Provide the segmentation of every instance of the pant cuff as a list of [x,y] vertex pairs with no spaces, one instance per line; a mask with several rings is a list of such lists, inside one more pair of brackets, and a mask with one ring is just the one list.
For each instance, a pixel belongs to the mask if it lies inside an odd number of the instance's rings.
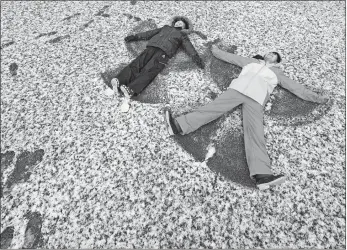
[[175,118],[180,127],[182,131],[180,134],[183,135],[188,134],[190,131],[190,125],[188,124],[187,123],[184,115],[176,118]]

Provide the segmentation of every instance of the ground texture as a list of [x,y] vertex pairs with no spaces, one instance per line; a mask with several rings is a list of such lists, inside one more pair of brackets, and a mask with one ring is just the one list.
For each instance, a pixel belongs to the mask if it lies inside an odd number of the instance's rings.
[[[121,2],[1,2],[1,248],[274,248],[316,248],[345,249],[345,2],[180,2],[176,1],[160,2],[125,1]],[[169,105],[176,116],[211,101],[224,90],[240,71],[239,67],[226,64],[212,57],[209,48],[213,43],[233,53],[249,57],[269,51],[278,51],[284,59],[280,66],[288,76],[312,90],[329,96],[331,100],[325,106],[307,102],[278,87],[265,107],[265,137],[273,171],[288,175],[287,184],[259,192],[249,177],[244,153],[241,108],[236,109],[188,136],[168,137],[163,118],[163,109]],[[144,42],[125,44],[123,39],[127,35],[165,25],[176,15],[186,16],[192,22],[194,31],[189,37],[206,64],[206,69],[200,70],[182,50],[143,94],[131,103],[131,110],[127,113],[118,112],[122,101],[120,97],[106,97],[104,92],[111,77],[138,55],[145,46]],[[216,151],[208,160],[204,160],[213,147]]]

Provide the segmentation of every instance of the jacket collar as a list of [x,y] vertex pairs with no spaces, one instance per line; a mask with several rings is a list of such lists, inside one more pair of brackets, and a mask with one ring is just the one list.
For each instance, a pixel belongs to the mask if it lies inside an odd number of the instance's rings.
[[173,16],[175,17],[171,18],[170,22],[169,22],[171,27],[172,25],[172,23],[176,20],[184,20],[187,24],[188,22],[188,29],[181,29],[180,31],[184,33],[188,34],[192,33],[193,29],[193,26],[191,22],[187,17],[183,16]]
[[263,60],[259,60],[262,65],[264,65],[269,68],[277,67],[277,64],[265,64],[267,63]]

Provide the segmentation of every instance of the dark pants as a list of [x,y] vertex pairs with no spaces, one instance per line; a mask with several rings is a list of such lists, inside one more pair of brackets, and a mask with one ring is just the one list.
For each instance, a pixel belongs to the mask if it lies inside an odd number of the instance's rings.
[[140,94],[153,80],[164,68],[167,63],[169,59],[163,50],[155,47],[147,47],[142,53],[120,72],[117,77],[121,85],[125,85],[134,91],[135,95]]

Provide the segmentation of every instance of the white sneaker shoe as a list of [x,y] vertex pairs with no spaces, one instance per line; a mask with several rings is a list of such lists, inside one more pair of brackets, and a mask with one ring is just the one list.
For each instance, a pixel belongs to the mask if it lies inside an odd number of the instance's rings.
[[133,91],[126,86],[125,85],[121,85],[120,88],[126,98],[126,99],[130,99],[133,95]]
[[115,92],[118,87],[119,89],[119,80],[117,78],[113,78],[111,81],[111,84],[113,88],[114,92]]
[[119,91],[117,89],[119,86],[119,80],[117,78],[113,78],[111,81],[111,86],[112,84],[113,89],[109,88],[106,89],[104,93],[107,96],[111,96],[115,94],[117,92],[115,91]]

